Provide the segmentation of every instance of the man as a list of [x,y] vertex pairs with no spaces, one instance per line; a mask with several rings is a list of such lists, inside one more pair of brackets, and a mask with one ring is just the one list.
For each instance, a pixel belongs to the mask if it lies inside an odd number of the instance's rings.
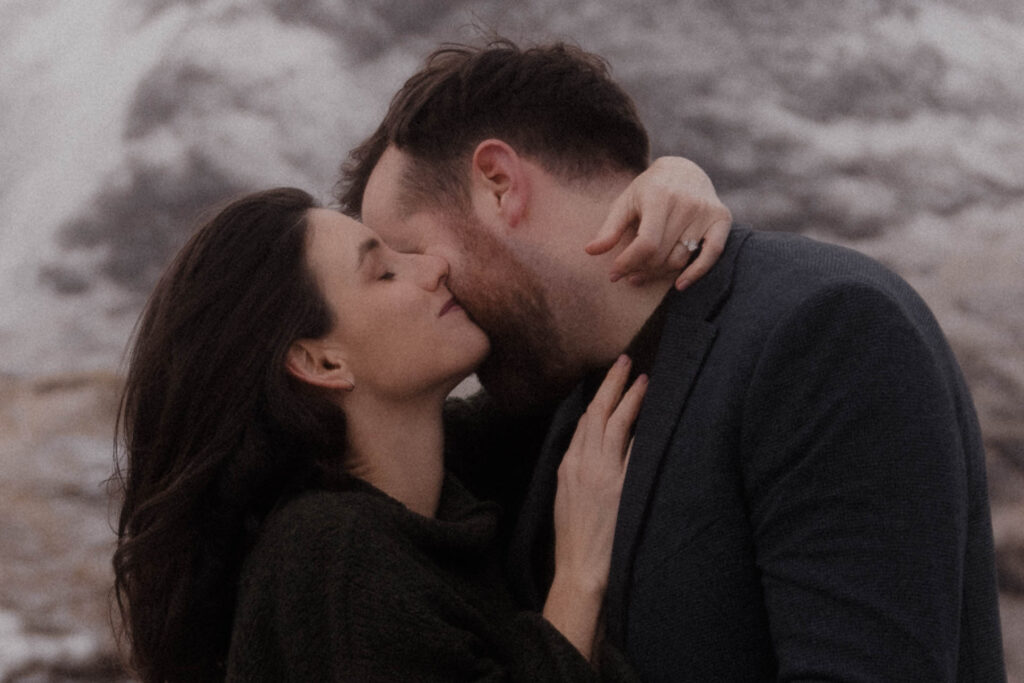
[[551,513],[558,463],[595,383],[580,379],[626,350],[651,377],[624,484],[606,604],[607,638],[622,648],[644,680],[1004,680],[983,453],[972,402],[944,337],[925,305],[900,278],[853,252],[795,236],[734,229],[719,261],[700,281],[677,293],[668,278],[628,288],[607,278],[619,248],[596,260],[583,252],[616,196],[647,165],[648,139],[628,96],[611,81],[600,59],[564,44],[526,51],[504,42],[481,48],[440,49],[400,90],[378,131],[349,159],[340,200],[399,249],[441,254],[451,263],[450,288],[492,338],[493,354],[478,375],[497,402],[523,410],[571,390],[553,418],[512,542],[514,580],[524,600],[540,605],[551,579]]

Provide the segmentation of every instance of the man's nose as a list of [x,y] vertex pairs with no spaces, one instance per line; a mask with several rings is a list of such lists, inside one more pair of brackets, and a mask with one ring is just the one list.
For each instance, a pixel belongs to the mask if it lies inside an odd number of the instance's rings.
[[429,254],[424,254],[420,256],[420,263],[419,267],[423,286],[430,291],[433,291],[442,285],[446,283],[450,270],[447,260],[440,256]]

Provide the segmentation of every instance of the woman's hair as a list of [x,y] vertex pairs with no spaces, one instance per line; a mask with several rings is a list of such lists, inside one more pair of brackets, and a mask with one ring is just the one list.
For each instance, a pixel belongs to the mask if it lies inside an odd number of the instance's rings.
[[229,646],[238,578],[242,561],[264,517],[288,490],[310,482],[343,447],[345,425],[338,406],[289,375],[285,367],[286,354],[295,339],[323,337],[333,325],[333,317],[306,262],[307,212],[317,204],[302,190],[279,188],[249,195],[231,203],[198,229],[179,253],[152,293],[137,329],[118,419],[119,444],[114,480],[123,494],[114,564],[116,598],[131,651],[131,664],[144,681],[210,680],[223,677],[222,665]]

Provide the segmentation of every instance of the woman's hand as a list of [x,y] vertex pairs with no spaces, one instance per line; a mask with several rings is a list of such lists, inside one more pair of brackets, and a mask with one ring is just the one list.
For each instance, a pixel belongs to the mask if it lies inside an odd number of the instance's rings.
[[554,509],[555,543],[555,575],[544,609],[544,614],[587,658],[591,654],[600,609],[608,579],[617,514],[628,458],[629,433],[638,413],[647,384],[646,376],[641,375],[623,395],[630,368],[630,360],[622,355],[609,372],[579,423],[558,471],[558,485]]
[[[586,251],[593,255],[605,253],[621,241],[629,228],[639,225],[632,241],[615,259],[611,275],[613,282],[625,276],[634,284],[674,274],[685,268],[676,278],[675,287],[681,290],[707,273],[722,253],[731,226],[732,214],[720,201],[708,176],[695,163],[680,157],[661,157],[636,178],[614,202],[605,221],[594,240],[586,246]],[[699,245],[700,254],[687,265]]]

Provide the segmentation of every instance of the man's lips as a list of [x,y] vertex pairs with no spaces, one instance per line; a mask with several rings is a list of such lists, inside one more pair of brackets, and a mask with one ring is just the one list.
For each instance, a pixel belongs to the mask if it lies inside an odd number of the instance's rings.
[[438,314],[439,317],[444,315],[452,310],[461,309],[461,307],[455,297],[452,297],[443,305]]

